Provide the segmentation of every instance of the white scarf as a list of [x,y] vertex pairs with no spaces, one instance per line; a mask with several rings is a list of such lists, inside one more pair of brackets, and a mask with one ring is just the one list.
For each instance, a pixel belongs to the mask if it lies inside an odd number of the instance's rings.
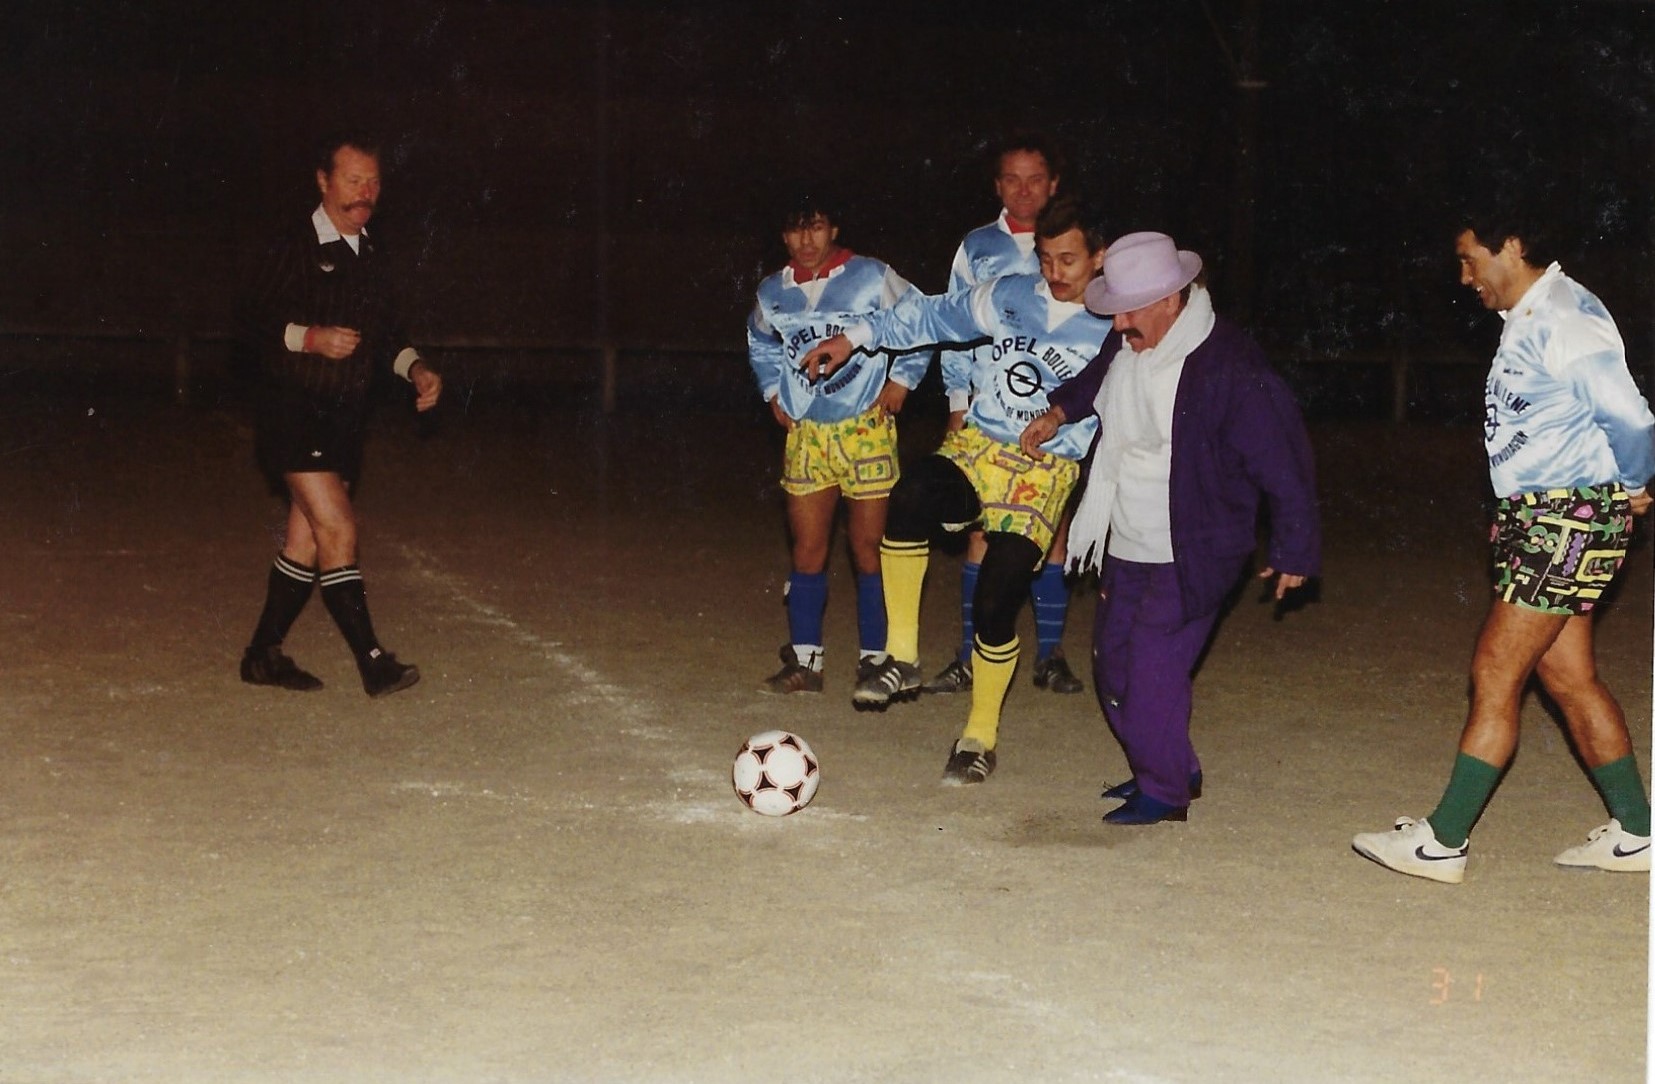
[[1124,341],[1094,400],[1100,428],[1083,495],[1070,527],[1067,568],[1075,572],[1101,568],[1120,472],[1122,457],[1128,447],[1126,417],[1145,408],[1132,393],[1121,394],[1126,368],[1120,364],[1121,355],[1135,356],[1144,366],[1171,361],[1180,365],[1211,334],[1215,317],[1209,293],[1202,286],[1193,286],[1187,303],[1159,343],[1151,349],[1136,352]]

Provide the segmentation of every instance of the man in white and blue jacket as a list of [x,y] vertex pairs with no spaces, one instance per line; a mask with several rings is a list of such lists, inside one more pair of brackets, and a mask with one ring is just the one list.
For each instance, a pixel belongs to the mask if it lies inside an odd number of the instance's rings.
[[933,532],[979,526],[988,541],[973,599],[976,628],[970,715],[960,739],[954,743],[942,777],[945,784],[982,783],[994,769],[1002,705],[1020,654],[1015,619],[1055,534],[1097,424],[1092,420],[1062,427],[1032,456],[1017,445],[1027,422],[1045,412],[1049,393],[1095,357],[1109,329],[1107,322],[1087,312],[1081,299],[1103,261],[1102,237],[1084,222],[1075,203],[1061,198],[1045,206],[1035,228],[1042,274],[1004,276],[961,294],[928,298],[920,306],[881,312],[809,352],[803,359],[807,376],[828,380],[860,352],[881,347],[907,349],[927,344],[989,340],[977,356],[973,398],[962,428],[948,433],[939,451],[914,465],[893,491],[889,518],[880,551],[889,624],[887,662],[858,685],[853,700],[877,709],[920,692],[918,654],[920,598]]
[[1537,677],[1561,710],[1574,746],[1608,808],[1611,819],[1554,860],[1563,867],[1646,873],[1650,870],[1651,816],[1623,711],[1596,671],[1592,611],[1624,561],[1635,520],[1652,505],[1647,485],[1655,474],[1655,417],[1630,376],[1621,337],[1604,305],[1551,260],[1541,216],[1518,209],[1473,218],[1456,238],[1462,281],[1506,321],[1485,387],[1485,445],[1497,506],[1493,530],[1495,597],[1476,644],[1471,667],[1471,704],[1446,791],[1427,819],[1399,818],[1392,830],[1356,835],[1355,851],[1397,872],[1453,884],[1463,880],[1470,831],[1517,751],[1520,702],[1531,675]]
[[810,381],[798,365],[805,350],[875,312],[916,305],[923,295],[883,262],[854,254],[838,242],[839,228],[833,211],[820,199],[802,196],[783,218],[782,240],[789,254],[789,265],[761,281],[747,327],[749,359],[762,396],[787,434],[782,475],[792,539],[792,569],[786,592],[790,640],[781,650],[782,668],[760,686],[770,693],[820,692],[823,687],[823,628],[828,580],[826,569],[834,520],[841,496],[848,502],[848,537],[857,579],[860,676],[884,660],[886,625],[879,555],[889,496],[899,476],[894,417],[929,365],[929,352],[888,359],[885,354],[865,355],[824,381]]
[[[1013,135],[994,149],[993,186],[1002,208],[995,220],[966,233],[951,264],[948,293],[963,293],[1003,275],[1039,273],[1039,263],[1035,248],[1035,224],[1041,211],[1057,193],[1065,170],[1063,155],[1050,140],[1035,133]],[[1064,694],[1081,693],[1084,687],[1070,669],[1061,646],[1069,605],[1069,589],[1064,577],[1066,518],[1061,524],[1040,574],[1030,584],[1036,635],[1036,654],[1033,678],[1035,686]],[[958,655],[922,686],[926,693],[945,694],[970,691],[973,679],[971,663],[974,637],[972,601],[986,544],[981,531],[970,532],[961,573],[962,639]],[[949,429],[961,428],[971,400],[977,351],[989,348],[982,346],[969,349],[946,348],[940,352],[940,369],[949,404]]]

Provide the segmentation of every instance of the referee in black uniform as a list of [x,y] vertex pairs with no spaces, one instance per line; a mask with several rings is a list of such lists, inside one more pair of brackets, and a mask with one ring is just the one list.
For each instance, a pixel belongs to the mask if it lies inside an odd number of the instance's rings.
[[310,218],[279,240],[255,272],[243,299],[241,322],[260,359],[263,381],[258,408],[258,455],[262,468],[285,488],[290,504],[284,544],[269,575],[266,603],[241,664],[241,678],[248,683],[305,691],[322,685],[281,651],[282,641],[319,582],[324,604],[352,650],[367,694],[376,698],[409,687],[419,680],[418,668],[400,662],[380,646],[371,623],[357,551],[357,527],[349,491],[359,472],[369,391],[377,370],[388,369],[412,384],[420,412],[436,406],[441,390],[441,376],[408,345],[386,259],[365,231],[380,193],[379,152],[373,140],[356,136],[331,140],[321,147],[315,174],[322,201]]

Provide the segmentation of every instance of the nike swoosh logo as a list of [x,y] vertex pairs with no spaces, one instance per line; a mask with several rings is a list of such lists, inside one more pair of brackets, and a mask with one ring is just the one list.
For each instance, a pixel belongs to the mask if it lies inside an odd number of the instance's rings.
[[1612,848],[1612,854],[1616,857],[1623,858],[1633,856],[1649,849],[1651,844],[1647,843],[1642,846],[1629,851],[1623,851],[1618,843]]
[[1423,845],[1416,847],[1415,856],[1421,860],[1428,861],[1439,861],[1457,859],[1465,856],[1461,853],[1452,853],[1441,855],[1435,855],[1429,854],[1424,850]]

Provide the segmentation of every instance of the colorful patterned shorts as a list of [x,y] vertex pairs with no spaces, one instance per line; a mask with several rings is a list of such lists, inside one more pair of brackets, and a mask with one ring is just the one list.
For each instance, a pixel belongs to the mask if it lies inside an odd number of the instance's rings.
[[1590,612],[1625,560],[1634,522],[1627,494],[1618,484],[1530,493],[1499,500],[1491,536],[1494,552],[1496,595],[1503,601],[1549,614],[1581,615]]
[[786,440],[781,484],[784,491],[793,496],[804,496],[836,486],[847,499],[887,499],[899,476],[894,419],[873,408],[854,418],[838,422],[800,421],[789,431]]
[[1006,532],[1031,539],[1045,552],[1050,547],[1069,496],[1079,479],[1080,467],[1075,461],[1048,454],[1037,460],[1026,456],[1018,446],[994,440],[975,428],[969,427],[948,433],[937,453],[957,465],[971,482],[982,505],[980,528],[988,532]]

